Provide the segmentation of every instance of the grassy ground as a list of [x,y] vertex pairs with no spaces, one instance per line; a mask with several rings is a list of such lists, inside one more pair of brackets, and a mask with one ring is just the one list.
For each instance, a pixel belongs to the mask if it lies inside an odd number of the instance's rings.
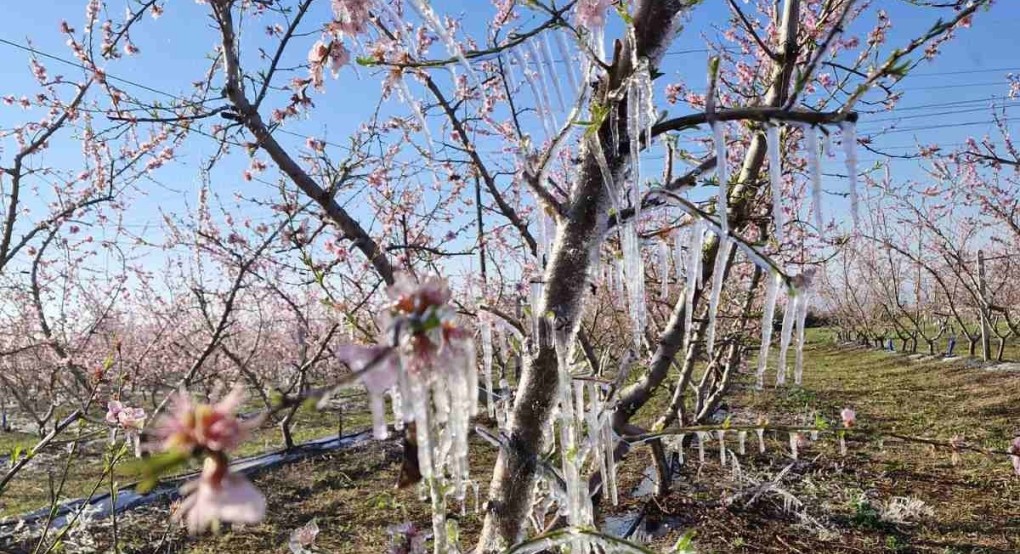
[[[66,471],[66,478],[58,498],[69,499],[87,496],[95,487],[104,469],[104,458],[107,452],[106,429],[97,425],[86,424],[82,436],[89,436],[93,438],[82,442],[81,452],[70,465],[66,465],[66,455],[60,446],[52,447],[42,453],[11,481],[0,496],[0,517],[12,516],[48,506]],[[296,416],[291,430],[295,444],[336,434],[339,427],[337,414],[303,409]],[[266,425],[254,432],[252,438],[239,449],[236,456],[243,457],[283,448],[283,438],[277,426]],[[0,454],[10,453],[17,445],[26,451],[39,442],[36,435],[13,432],[0,434]],[[363,406],[355,406],[343,415],[343,433],[350,433],[366,428],[369,420]],[[115,480],[122,485],[138,479],[128,465],[117,465]],[[97,493],[109,492],[109,482],[104,482]],[[73,428],[65,435],[68,440],[74,438],[77,432]]]
[[[955,466],[948,451],[867,434],[863,431],[879,430],[946,440],[960,433],[972,444],[1003,450],[1020,426],[1020,373],[968,368],[966,363],[911,359],[905,355],[836,347],[818,335],[807,351],[804,387],[757,392],[746,385],[753,377],[743,375],[726,407],[733,423],[754,422],[762,414],[774,423],[802,423],[819,417],[835,421],[842,406],[854,406],[863,430],[848,437],[849,455],[840,457],[835,439],[823,437],[806,448],[796,462],[791,459],[786,436],[767,436],[767,454],[741,456],[742,479],[718,465],[718,448],[709,448],[705,465],[697,464],[697,448],[687,448],[688,462],[666,498],[623,499],[621,506],[604,508],[604,516],[644,510],[650,523],[665,522],[662,536],[647,543],[652,550],[664,553],[685,531],[694,530],[697,552],[880,552],[995,553],[1020,552],[1020,485],[1006,458],[964,453]],[[269,497],[269,515],[261,525],[208,537],[188,538],[168,522],[166,507],[149,507],[118,519],[124,553],[215,553],[286,552],[290,531],[315,518],[321,528],[316,552],[375,553],[386,552],[386,526],[410,521],[428,530],[429,510],[414,491],[393,488],[400,465],[399,447],[391,443],[373,443],[357,449],[311,459],[260,476],[255,482]],[[734,503],[727,500],[769,481],[788,466],[786,477],[775,486],[796,498],[800,505],[786,511],[777,492],[763,492],[753,504],[748,493]],[[621,491],[627,493],[637,487],[647,466],[647,453],[635,450],[621,470]],[[486,480],[496,452],[484,444],[475,444],[472,474]],[[76,538],[102,552],[110,542],[112,528],[108,522],[91,526],[91,535]],[[465,545],[470,544],[481,524],[473,511],[458,517],[459,505],[451,516],[459,518]],[[755,450],[753,435],[748,441],[749,452]]]

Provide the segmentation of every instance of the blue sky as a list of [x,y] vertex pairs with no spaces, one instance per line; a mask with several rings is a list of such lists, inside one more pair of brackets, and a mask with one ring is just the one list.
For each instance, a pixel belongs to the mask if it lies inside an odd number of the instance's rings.
[[[995,133],[987,107],[993,96],[1005,97],[1008,87],[1004,75],[1011,71],[1020,72],[1020,63],[1015,56],[1020,43],[1015,28],[1020,19],[1020,2],[1000,1],[989,13],[979,13],[971,29],[962,31],[933,63],[923,65],[897,87],[906,92],[897,112],[863,116],[858,134],[864,136],[889,126],[894,116],[903,116],[898,129],[875,138],[874,145],[897,154],[910,152],[916,140],[926,144],[938,143],[952,149],[968,136]],[[110,63],[110,74],[171,94],[184,94],[209,63],[206,57],[217,38],[206,15],[208,7],[188,1],[168,2],[165,15],[158,21],[146,20],[132,35],[143,55]],[[329,94],[315,97],[319,106],[313,120],[293,123],[287,130],[324,137],[340,144],[375,105],[380,83],[368,70],[348,67],[337,81],[328,82]],[[29,38],[39,50],[67,58],[71,57],[57,28],[63,18],[78,27],[85,16],[83,0],[48,0],[44,2],[5,2],[5,15],[0,25],[0,39],[24,45]],[[194,198],[198,177],[198,166],[213,142],[194,135],[183,150],[182,160],[160,171],[129,214],[129,224],[138,230],[159,220],[159,210],[179,211]],[[686,29],[673,45],[661,70],[668,75],[658,83],[658,90],[676,74],[688,75],[690,84],[703,83],[707,58],[704,37],[714,37],[727,9],[723,1],[709,1],[695,9]],[[897,0],[878,0],[873,4],[888,10],[894,25],[888,44],[901,45],[927,28],[936,20],[932,10],[921,10]],[[0,66],[0,80],[9,92],[34,89],[25,51],[0,43],[6,62]],[[484,22],[493,11],[488,1],[466,2],[444,1],[433,3],[440,14],[464,14],[464,24],[474,36],[483,36]],[[213,190],[223,195],[257,185],[243,183],[239,173],[248,164],[239,152],[213,175]],[[75,164],[80,158],[80,147],[65,134],[46,155],[48,162]],[[891,160],[895,180],[918,178],[922,175],[915,160]],[[25,116],[18,107],[0,107],[0,121],[5,125]],[[330,4],[325,0],[317,5],[309,21],[325,21]],[[295,60],[302,59],[315,35],[309,36],[293,50]],[[49,73],[75,74],[76,70],[48,60]],[[843,160],[838,156],[826,164],[827,171],[841,172]],[[844,190],[846,185],[833,178],[826,178],[826,189]],[[864,150],[859,154],[863,166],[880,159]],[[160,94],[124,84],[125,88],[157,99]],[[855,24],[859,30],[872,27],[874,14]],[[304,142],[298,137],[281,137],[297,147]],[[441,45],[435,46],[435,54],[443,54]]]

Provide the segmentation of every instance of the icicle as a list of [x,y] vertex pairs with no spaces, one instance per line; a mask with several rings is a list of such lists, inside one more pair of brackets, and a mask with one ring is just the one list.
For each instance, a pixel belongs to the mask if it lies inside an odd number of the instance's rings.
[[732,246],[732,242],[725,234],[719,237],[719,245],[717,251],[713,272],[713,278],[708,313],[708,324],[706,336],[707,340],[707,352],[710,359],[714,355],[715,337],[718,308],[725,276],[725,271],[730,252]]
[[626,222],[621,226],[620,235],[626,279],[628,305],[635,348],[640,352],[643,341],[646,319],[644,268],[643,259],[640,248],[640,239],[632,220]]
[[627,120],[628,140],[630,151],[630,157],[629,161],[631,166],[630,173],[632,184],[630,191],[630,203],[634,210],[633,222],[639,223],[641,203],[641,188],[642,182],[640,156],[640,133],[643,126],[643,112],[641,108],[641,91],[638,87],[634,86],[632,81],[627,93]]
[[517,48],[514,48],[509,51],[521,69],[525,79],[529,86],[536,104],[536,108],[548,138],[554,137],[554,132],[549,118],[551,113],[548,104],[543,102],[543,98],[539,90],[539,87],[534,77],[528,69],[526,60]]
[[[546,68],[550,60],[544,58],[541,46],[535,44],[538,41],[531,41],[527,44],[530,51],[531,61],[538,75],[539,90],[542,95],[542,100],[547,111],[547,116],[553,129],[556,129],[554,113],[552,109],[551,94],[550,96],[547,81],[551,78],[547,75]],[[550,134],[550,138],[554,135]]]
[[761,346],[759,353],[756,384],[760,391],[764,386],[764,378],[767,366],[767,362],[770,348],[775,308],[779,286],[782,281],[782,276],[777,272],[770,272],[769,277],[766,281],[766,291],[763,305],[762,332]]
[[765,453],[764,432],[764,428],[759,428],[755,430],[758,442],[759,451],[760,455]]
[[380,394],[373,393],[369,395],[369,406],[371,414],[373,426],[373,435],[376,440],[384,440],[388,438],[388,431],[385,416],[385,406],[384,397]]
[[669,252],[670,247],[667,241],[664,239],[658,242],[658,270],[660,281],[660,294],[659,296],[661,300],[666,300],[668,296],[670,268]]
[[818,441],[819,435],[819,434],[818,430],[813,429],[810,434],[811,441]]
[[840,430],[839,433],[839,446],[840,456],[846,456],[847,452],[846,444],[845,439],[845,431]]
[[789,443],[791,451],[792,459],[797,460],[798,458],[798,448],[800,440],[800,433],[796,432],[791,432],[789,435]]
[[532,321],[532,333],[533,341],[537,342],[539,335],[539,322],[542,316],[541,312],[541,306],[543,290],[543,283],[536,281],[532,281],[530,286]]
[[842,135],[842,145],[844,150],[845,162],[849,180],[849,192],[851,204],[851,212],[853,222],[855,229],[858,223],[859,211],[857,188],[857,178],[856,127],[855,123],[850,121],[845,121],[840,124]]
[[614,432],[611,425],[604,425],[603,428],[605,453],[609,480],[607,482],[607,487],[612,504],[615,506],[619,505],[617,481],[617,467],[615,457],[615,439]]
[[411,0],[411,6],[423,20],[440,38],[450,54],[457,58],[459,63],[466,71],[472,79],[477,89],[484,94],[482,86],[473,68],[466,58],[460,45],[447,30],[435,13],[425,0]]
[[400,387],[395,387],[390,390],[392,412],[394,419],[394,426],[399,431],[403,430],[405,417],[404,416],[403,398],[400,391]]
[[578,94],[578,82],[574,72],[574,67],[573,60],[569,53],[569,49],[563,32],[555,32],[557,49],[559,54],[562,59],[562,65],[569,81],[572,93],[570,96],[572,97]]
[[[483,369],[487,411],[490,418],[495,417],[495,411],[493,391],[493,378],[492,374],[493,366],[493,335],[492,322],[487,313],[479,311],[480,333],[483,357]],[[475,394],[477,397],[477,390]]]
[[710,124],[713,134],[713,139],[716,158],[716,175],[718,183],[717,196],[717,213],[721,229],[723,234],[728,234],[728,188],[729,180],[726,150],[725,129],[725,124],[713,121]]
[[677,441],[678,447],[678,462],[680,466],[683,466],[685,462],[684,449],[684,444],[685,434],[680,434],[678,442]]
[[626,278],[625,277],[624,262],[622,258],[616,260],[616,292],[620,295],[621,299],[625,301],[625,296],[626,292],[625,285]]
[[688,243],[687,234],[679,229],[674,235],[674,253],[673,255],[676,275],[678,280],[678,285],[682,284],[682,280],[685,276],[686,266],[686,258],[684,254],[684,249]]
[[820,233],[823,228],[822,201],[821,162],[819,152],[819,148],[817,132],[813,126],[809,125],[803,125],[803,131],[806,141],[807,159],[810,173],[811,183],[812,210],[814,215],[816,227]]
[[[542,57],[548,71],[561,112],[567,111],[562,90],[560,84],[560,73],[557,71],[551,49],[549,44],[548,33],[542,34],[541,47],[541,51]],[[569,65],[568,66],[567,73],[570,74]],[[536,46],[535,50],[540,49]]]
[[586,413],[584,409],[585,404],[584,399],[584,394],[585,382],[581,380],[578,380],[573,383],[575,398],[574,403],[575,415],[575,424],[580,431],[585,421],[585,417]]
[[802,290],[797,294],[796,301],[796,331],[797,343],[795,355],[795,363],[794,380],[797,385],[802,385],[803,369],[803,351],[805,340],[805,326],[808,309],[807,296],[807,290]]
[[780,386],[785,384],[787,369],[786,363],[788,348],[792,337],[793,323],[795,316],[796,294],[796,290],[791,288],[788,292],[781,332],[776,384]]
[[726,463],[726,455],[725,434],[725,430],[719,430],[716,432],[719,443],[720,466],[724,467]]
[[746,442],[747,432],[742,430],[738,432],[738,453],[742,456],[746,454]]
[[767,151],[769,162],[769,169],[770,187],[772,191],[773,217],[775,229],[776,242],[783,243],[784,218],[782,204],[782,172],[780,148],[780,128],[776,125],[767,125]]
[[693,223],[688,246],[688,267],[685,288],[686,297],[685,304],[685,330],[684,350],[688,349],[693,336],[693,322],[694,302],[696,290],[701,277],[701,264],[703,229],[703,222],[699,219]]
[[699,431],[695,434],[697,434],[698,442],[698,446],[699,464],[702,465],[705,463],[705,445],[707,432]]
[[403,78],[393,79],[397,89],[398,95],[401,99],[411,110],[416,120],[421,127],[430,153],[432,153],[434,159],[434,143],[423,113],[417,101],[414,100],[409,88]]

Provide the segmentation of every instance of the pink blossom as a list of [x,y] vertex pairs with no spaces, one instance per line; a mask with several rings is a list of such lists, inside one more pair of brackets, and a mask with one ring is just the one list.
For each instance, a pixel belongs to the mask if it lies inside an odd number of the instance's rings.
[[215,405],[203,404],[194,404],[186,393],[180,393],[175,397],[172,415],[163,418],[157,428],[157,434],[162,442],[162,449],[167,450],[192,451],[199,448],[215,452],[223,452],[235,449],[247,436],[249,432],[258,422],[243,422],[237,419],[236,412],[244,397],[243,387],[237,386]]
[[854,409],[848,408],[844,408],[840,413],[842,420],[844,428],[852,428],[856,423],[856,413]]
[[243,475],[231,473],[224,458],[216,456],[206,457],[200,478],[185,484],[181,489],[183,499],[178,510],[173,516],[175,520],[184,522],[185,526],[191,534],[199,534],[221,522],[244,524],[254,524],[259,522],[265,517],[266,499]]
[[1011,455],[1011,459],[1014,469],[1016,475],[1020,477],[1020,436],[1016,436],[1013,440],[1009,449]]
[[575,14],[578,24],[589,29],[598,29],[604,27],[606,20],[606,13],[612,2],[611,0],[579,0],[575,8]]
[[451,293],[445,282],[441,278],[433,276],[428,278],[422,283],[416,283],[408,274],[401,274],[396,277],[394,284],[387,289],[387,295],[393,300],[392,309],[405,314],[422,315],[427,308],[443,306],[448,303],[451,297]]
[[145,410],[142,408],[125,407],[118,415],[118,423],[124,428],[130,430],[140,431],[144,425],[146,414]]
[[339,33],[351,37],[355,36],[364,32],[371,14],[372,0],[333,0],[332,5],[334,16],[334,26]]
[[108,411],[105,418],[107,422],[112,425],[116,425],[119,424],[119,414],[123,409],[123,405],[120,401],[113,400],[108,401]]
[[306,549],[312,546],[320,530],[315,519],[296,529],[291,533],[288,546],[293,554],[303,554],[310,551]]

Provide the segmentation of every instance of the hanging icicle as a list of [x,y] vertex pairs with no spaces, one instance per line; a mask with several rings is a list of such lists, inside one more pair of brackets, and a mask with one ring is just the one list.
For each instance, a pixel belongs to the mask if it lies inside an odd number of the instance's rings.
[[802,439],[800,432],[791,432],[789,435],[789,444],[791,451],[791,455],[794,461],[798,459],[798,448]]
[[[550,76],[560,111],[565,113],[566,107],[564,97],[560,83],[560,77],[561,73],[556,67],[549,42],[549,33],[543,33],[541,40],[536,38],[535,40],[541,42],[541,52],[543,61],[546,67],[547,73]],[[568,64],[566,74],[573,76]]]
[[635,348],[640,352],[643,343],[646,320],[645,286],[644,263],[640,248],[640,239],[632,221],[628,220],[620,227],[620,239],[623,252],[624,271],[626,279],[628,306]]
[[551,123],[551,112],[548,106],[540,92],[539,86],[533,74],[529,70],[525,57],[521,54],[520,49],[514,48],[510,52],[518,66],[519,66],[532,94],[541,123],[548,139],[554,136],[553,126]]
[[788,288],[788,292],[781,331],[779,356],[778,360],[776,384],[780,386],[785,384],[786,380],[787,367],[786,363],[788,348],[790,344],[792,336],[793,324],[795,318],[796,300],[797,291],[792,288]]
[[746,454],[746,442],[747,432],[743,430],[738,431],[738,453],[742,456]]
[[716,432],[719,444],[720,466],[724,467],[726,463],[726,455],[725,434],[725,430],[719,430]]
[[772,208],[776,242],[782,243],[784,239],[784,226],[785,226],[782,203],[782,173],[780,143],[780,126],[769,124],[767,128],[767,151],[769,162],[769,170],[770,186],[772,194]]
[[796,385],[801,385],[803,376],[803,364],[804,360],[803,351],[805,343],[805,331],[806,317],[808,312],[807,291],[802,289],[797,295],[796,316],[796,337],[797,343],[795,357],[795,366],[794,377]]
[[732,240],[725,235],[719,237],[719,245],[718,247],[713,270],[713,280],[710,295],[710,301],[708,311],[708,325],[706,334],[707,338],[707,352],[710,359],[714,353],[717,315],[723,284],[725,279],[726,269],[732,244]]
[[805,145],[811,181],[811,186],[812,210],[818,231],[821,232],[823,228],[822,200],[821,161],[819,151],[818,137],[816,129],[812,125],[804,124],[802,128],[806,141]]
[[666,239],[664,238],[658,242],[658,270],[660,281],[660,292],[659,296],[660,300],[666,300],[668,296],[670,269],[670,246]]
[[721,229],[723,234],[727,234],[729,229],[728,224],[728,186],[729,182],[728,167],[726,150],[725,127],[724,123],[714,121],[710,124],[713,134],[713,141],[715,150],[716,162],[716,169],[715,171],[718,183],[717,196],[717,213]]
[[568,45],[566,41],[564,32],[554,32],[556,39],[556,45],[560,56],[562,60],[563,71],[555,74],[566,73],[568,78],[571,89],[571,93],[568,97],[572,98],[578,94],[578,83],[574,68],[574,58],[570,55]]
[[704,465],[705,461],[705,449],[707,437],[708,433],[703,431],[697,431],[696,434],[698,441],[698,445],[699,465]]
[[759,454],[765,454],[764,432],[764,428],[755,429],[758,443]]
[[766,280],[766,290],[763,304],[762,333],[761,345],[759,352],[756,380],[757,389],[761,391],[764,387],[764,381],[769,353],[774,322],[775,307],[779,289],[783,277],[773,269]]
[[539,334],[539,322],[542,316],[540,312],[543,292],[543,283],[539,281],[532,281],[530,284],[530,295],[532,318],[532,340],[537,342]]
[[493,331],[492,322],[487,312],[479,311],[480,336],[483,356],[483,370],[487,412],[490,418],[495,418],[495,413],[493,386],[493,377],[492,373],[493,365]]
[[849,193],[851,205],[851,214],[855,230],[858,223],[859,215],[859,203],[857,187],[857,178],[856,127],[855,123],[851,121],[845,121],[840,124],[842,135],[842,143],[849,182]]
[[687,255],[687,276],[685,286],[685,334],[684,347],[685,351],[689,348],[693,335],[693,317],[695,294],[701,278],[701,266],[704,222],[697,218],[693,224],[690,232]]
[[528,42],[527,45],[530,52],[531,63],[535,66],[535,70],[538,76],[539,91],[541,92],[544,105],[548,111],[548,116],[553,129],[556,130],[555,118],[552,106],[551,96],[549,92],[548,82],[550,78],[546,71],[547,68],[551,68],[551,58],[544,57],[544,51],[541,47],[540,43],[537,39]]

